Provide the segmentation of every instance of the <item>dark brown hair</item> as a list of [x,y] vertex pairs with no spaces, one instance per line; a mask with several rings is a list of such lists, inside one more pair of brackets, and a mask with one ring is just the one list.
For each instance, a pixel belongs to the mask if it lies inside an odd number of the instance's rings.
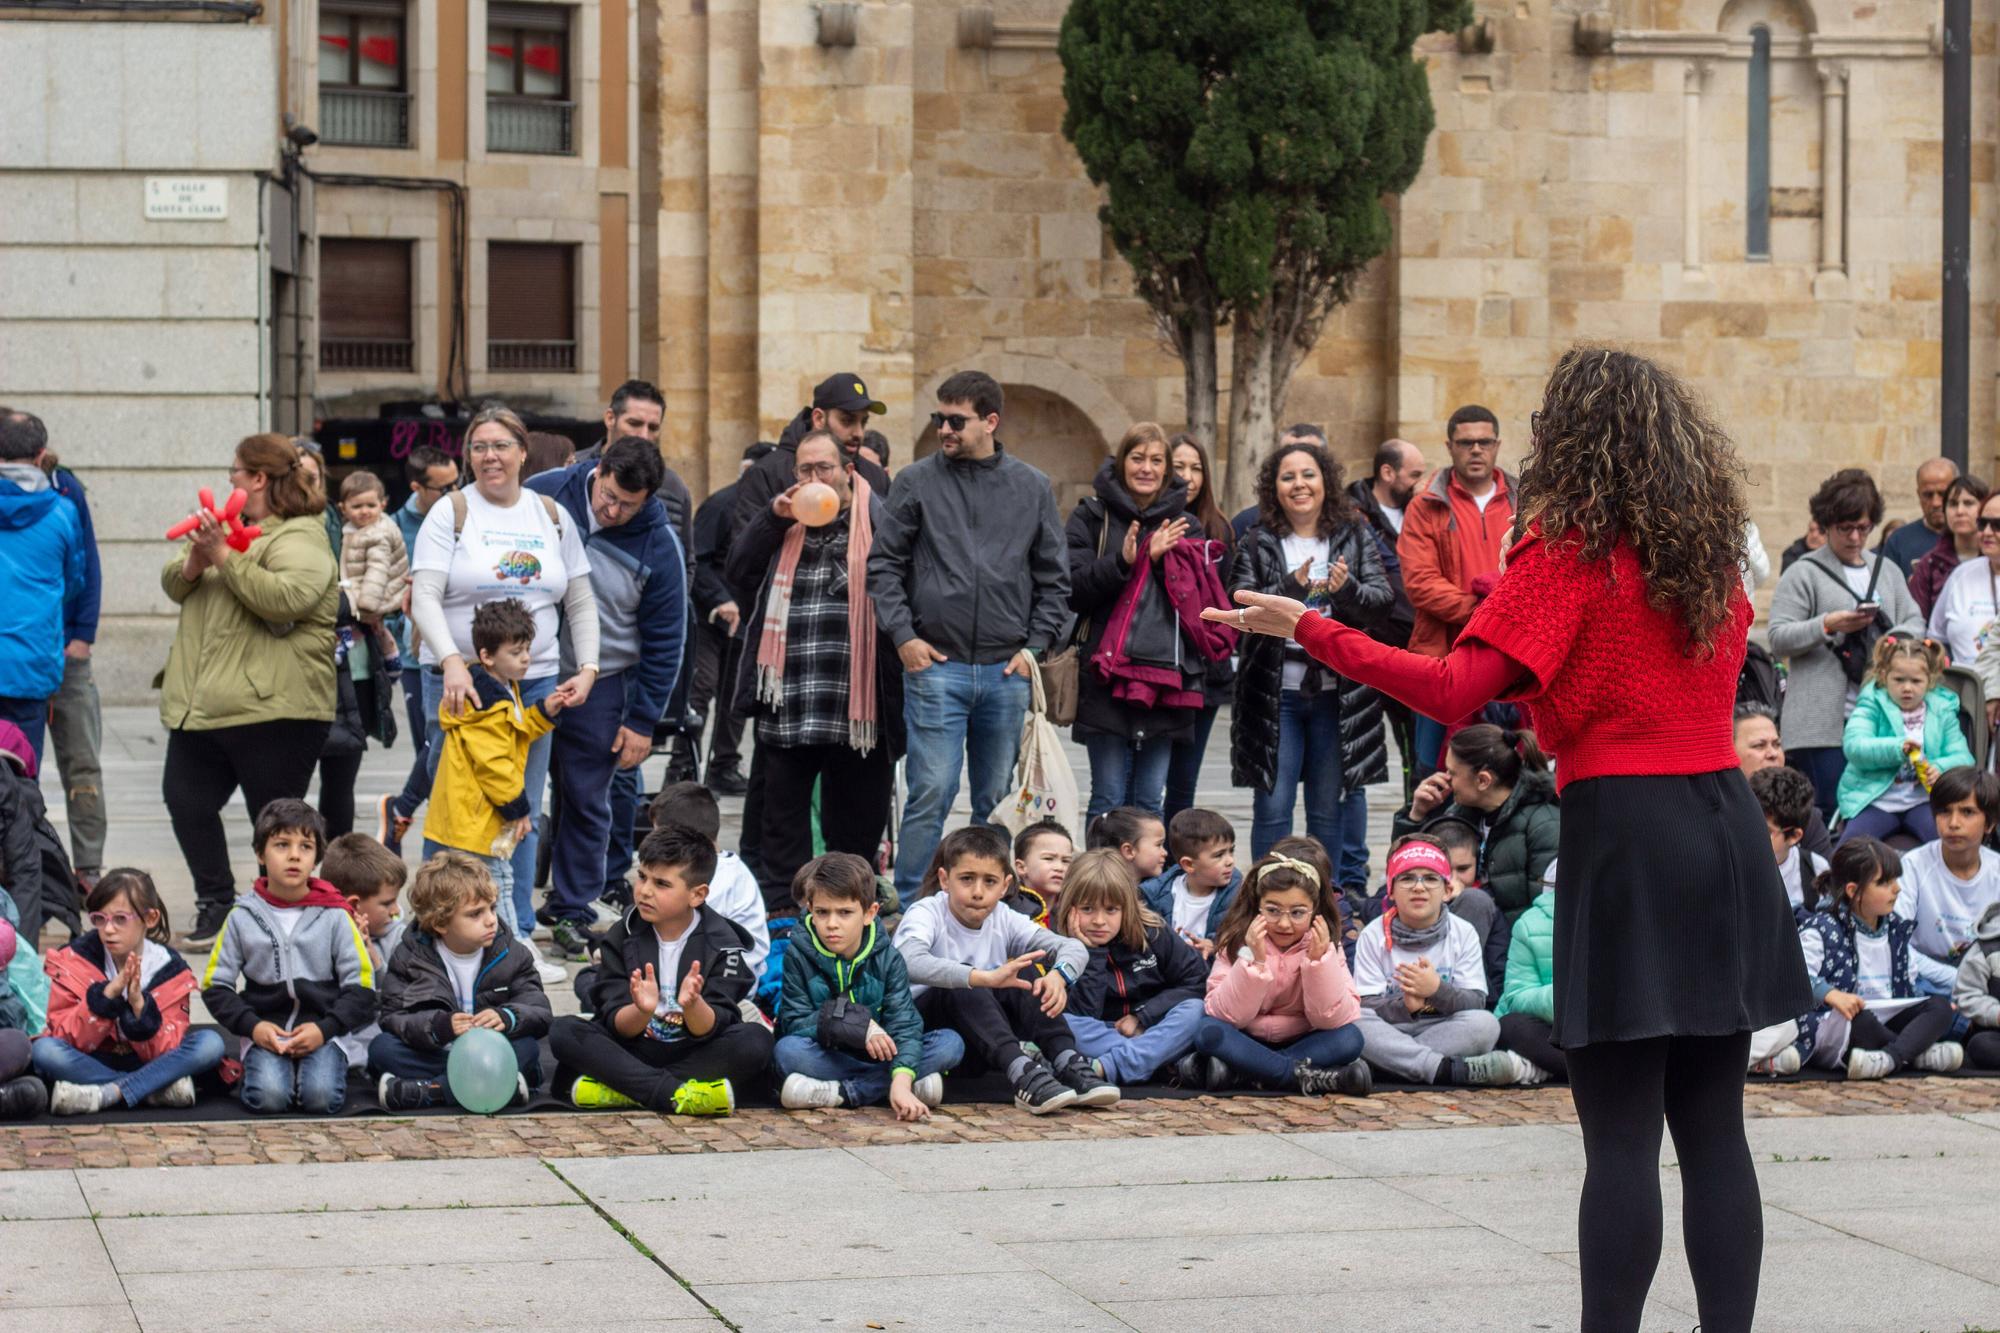
[[1291,525],[1277,494],[1277,480],[1284,459],[1295,454],[1306,454],[1320,470],[1323,487],[1322,507],[1316,530],[1318,536],[1327,538],[1358,519],[1351,498],[1346,492],[1343,469],[1324,448],[1308,443],[1280,444],[1259,470],[1256,490],[1260,522],[1266,528],[1281,535],[1291,532]]
[[1548,771],[1547,760],[1531,731],[1506,729],[1490,724],[1481,723],[1465,728],[1454,734],[1449,744],[1450,753],[1474,770],[1491,772],[1501,786],[1512,787],[1518,783],[1524,770],[1539,773]]
[[408,878],[408,868],[402,857],[390,851],[373,837],[359,832],[351,832],[330,840],[323,855],[320,874],[343,895],[365,901],[376,897],[386,885],[399,893]]
[[169,944],[172,935],[167,908],[151,876],[142,870],[121,866],[105,872],[86,897],[84,908],[86,913],[102,912],[119,896],[124,896],[142,922],[148,913],[157,913],[156,922],[146,930],[146,938],[160,944]]
[[1234,530],[1215,497],[1217,480],[1208,450],[1196,436],[1186,431],[1173,436],[1169,443],[1168,458],[1170,470],[1174,453],[1183,446],[1193,448],[1198,453],[1202,482],[1199,494],[1189,501],[1188,508],[1208,538],[1230,546],[1234,545]]
[[260,474],[267,479],[265,502],[273,516],[284,518],[323,514],[326,504],[322,484],[300,467],[301,449],[287,436],[265,433],[245,437],[236,448],[235,461],[244,471]]
[[815,895],[822,895],[830,900],[851,901],[865,909],[877,901],[878,893],[874,872],[866,860],[852,853],[831,852],[808,861],[795,874],[792,881],[793,898],[802,910],[809,910]]
[[[1330,876],[1322,874],[1320,884],[1314,884],[1312,877],[1280,862],[1280,857],[1315,864],[1312,860],[1283,852],[1275,847],[1252,868],[1217,928],[1215,939],[1217,957],[1233,959],[1246,942],[1248,930],[1260,911],[1263,897],[1270,893],[1294,889],[1301,890],[1314,900],[1316,914],[1325,917],[1338,947],[1342,920],[1338,889],[1331,884]],[[1324,855],[1322,851],[1316,870],[1324,870]]]

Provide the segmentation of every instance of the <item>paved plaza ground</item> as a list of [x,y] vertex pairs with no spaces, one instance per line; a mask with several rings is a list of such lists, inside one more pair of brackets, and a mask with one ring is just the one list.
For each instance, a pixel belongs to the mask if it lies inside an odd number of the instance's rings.
[[[1575,1204],[1584,1162],[1567,1091],[1556,1088],[1391,1093],[1366,1099],[1245,1097],[1130,1101],[1113,1111],[1035,1119],[1008,1106],[945,1106],[928,1125],[900,1126],[882,1112],[747,1112],[719,1122],[614,1114],[0,1126],[0,1330],[318,1329],[397,1319],[436,1328],[1063,1329],[1563,1330],[1577,1328]],[[1850,1087],[1830,1082],[1752,1086],[1747,1101],[1766,1208],[1762,1330],[1961,1330],[2000,1326],[2000,1081],[1924,1078]],[[192,897],[157,795],[161,738],[150,710],[115,709],[106,720],[112,858],[153,868],[178,915]],[[1645,1328],[1692,1330],[1695,1307],[1677,1230],[1678,1180],[1671,1143],[1661,1153],[1668,1242]],[[1209,760],[1217,804],[1247,829],[1246,795],[1227,788],[1219,742]],[[389,789],[408,751],[370,755],[361,795]],[[1383,787],[1370,809],[1379,849],[1391,796]]]

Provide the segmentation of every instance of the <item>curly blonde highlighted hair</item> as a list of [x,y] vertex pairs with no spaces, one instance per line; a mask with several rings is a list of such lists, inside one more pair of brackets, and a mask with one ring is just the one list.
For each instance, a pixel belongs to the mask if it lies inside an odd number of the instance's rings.
[[1572,533],[1584,561],[1605,558],[1621,538],[1630,542],[1639,559],[1652,606],[1677,611],[1687,630],[1689,655],[1710,654],[1742,587],[1739,572],[1748,515],[1742,488],[1743,467],[1730,440],[1688,388],[1672,374],[1645,358],[1606,347],[1575,347],[1563,355],[1550,376],[1533,428],[1533,452],[1520,477],[1516,497],[1516,537],[1535,524],[1552,542]]

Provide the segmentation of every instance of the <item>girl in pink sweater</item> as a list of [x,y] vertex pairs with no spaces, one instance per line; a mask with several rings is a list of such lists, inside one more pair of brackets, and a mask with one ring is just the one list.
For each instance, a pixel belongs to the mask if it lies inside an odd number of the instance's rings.
[[1268,1088],[1292,1088],[1311,1094],[1365,1095],[1373,1085],[1366,1065],[1358,1060],[1363,1040],[1355,1025],[1360,1007],[1340,943],[1338,895],[1321,855],[1308,861],[1273,850],[1255,865],[1217,930],[1215,958],[1206,988],[1206,1015],[1195,1033],[1195,1053],[1180,1064],[1181,1081],[1217,1090],[1240,1078]]

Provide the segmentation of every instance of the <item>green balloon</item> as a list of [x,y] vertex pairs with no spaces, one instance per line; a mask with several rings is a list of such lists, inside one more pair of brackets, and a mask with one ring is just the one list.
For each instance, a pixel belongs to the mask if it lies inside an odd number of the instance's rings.
[[452,1042],[447,1062],[447,1081],[452,1096],[465,1110],[484,1115],[492,1114],[507,1106],[516,1094],[519,1071],[511,1043],[498,1032],[485,1028],[472,1028]]

